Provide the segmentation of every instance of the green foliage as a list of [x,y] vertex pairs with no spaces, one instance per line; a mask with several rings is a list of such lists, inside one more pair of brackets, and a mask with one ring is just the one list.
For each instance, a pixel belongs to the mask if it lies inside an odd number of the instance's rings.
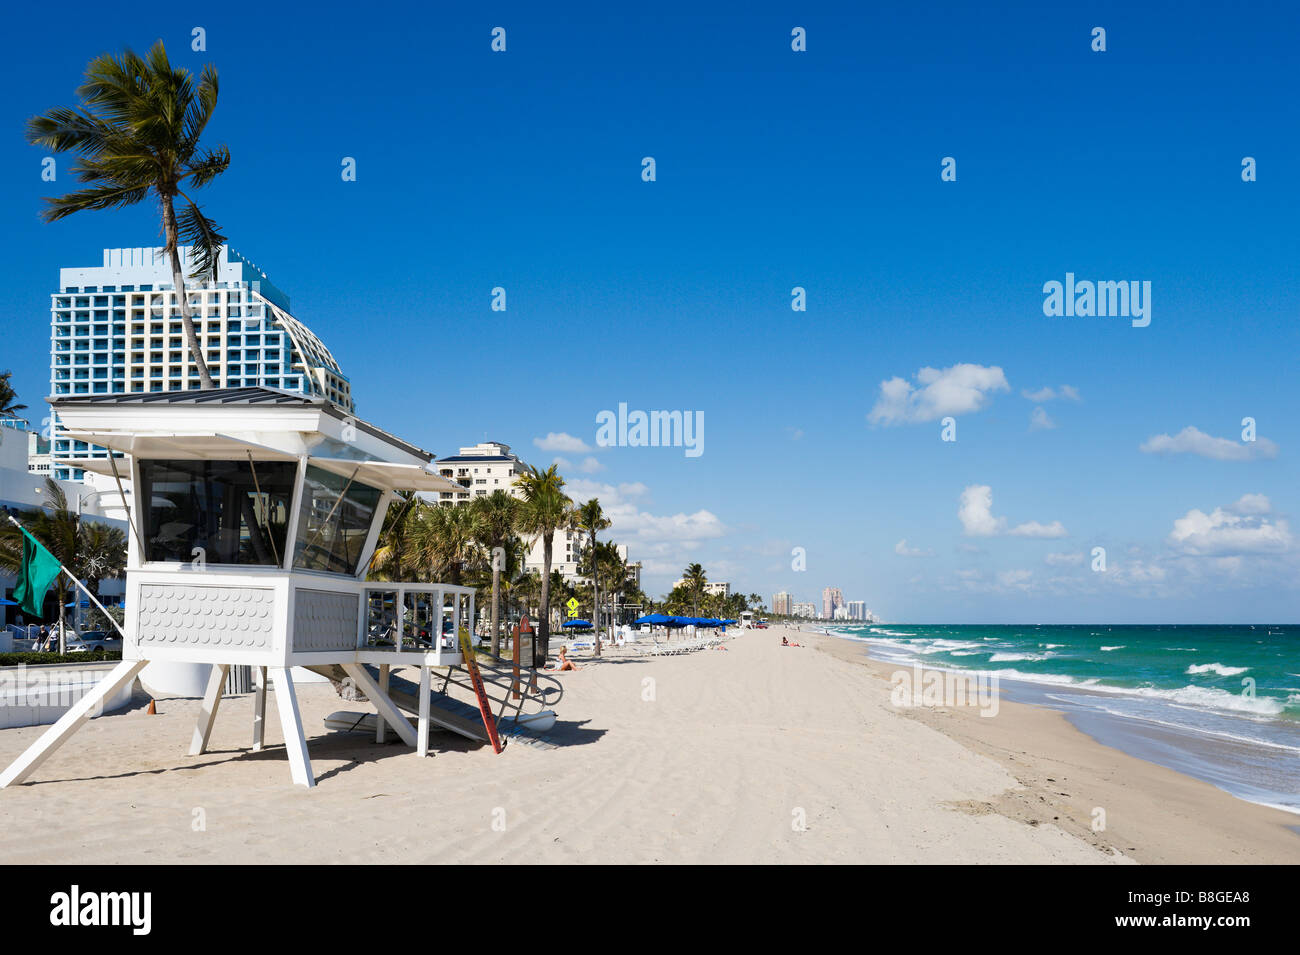
[[116,661],[121,659],[122,655],[121,651],[107,651],[99,649],[84,652],[60,654],[56,653],[27,651],[6,653],[0,653],[0,667],[23,665],[38,665]]

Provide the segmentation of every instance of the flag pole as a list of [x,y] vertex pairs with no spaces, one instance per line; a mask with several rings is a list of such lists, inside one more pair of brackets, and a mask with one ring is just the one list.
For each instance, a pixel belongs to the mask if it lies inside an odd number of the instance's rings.
[[[72,582],[79,589],[90,599],[103,615],[119,632],[125,642],[126,636],[124,630],[108,612],[100,602],[72,573],[66,566],[59,562],[60,569]],[[24,526],[12,515],[7,515],[10,522],[19,528],[22,532],[31,536]]]

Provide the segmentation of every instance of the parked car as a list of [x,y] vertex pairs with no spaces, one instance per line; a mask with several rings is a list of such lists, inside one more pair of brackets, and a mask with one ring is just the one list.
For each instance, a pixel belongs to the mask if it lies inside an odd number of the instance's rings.
[[67,639],[66,648],[68,653],[90,652],[99,649],[107,651],[121,651],[123,646],[121,638],[109,635],[103,631],[85,631],[78,637],[74,636]]

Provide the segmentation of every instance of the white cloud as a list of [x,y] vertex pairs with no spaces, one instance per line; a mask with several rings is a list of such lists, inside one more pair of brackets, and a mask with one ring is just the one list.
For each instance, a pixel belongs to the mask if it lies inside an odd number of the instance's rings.
[[1271,503],[1268,497],[1262,494],[1249,493],[1244,495],[1231,507],[1237,514],[1249,515],[1268,514],[1271,510]]
[[1030,431],[1053,429],[1057,426],[1055,422],[1044,409],[1040,406],[1035,408],[1031,414],[1030,421]]
[[1060,398],[1078,402],[1081,398],[1077,388],[1069,385],[1063,385],[1057,390],[1047,386],[1034,391],[1022,390],[1022,396],[1036,403],[1042,403]]
[[1060,521],[1054,521],[1049,524],[1032,521],[1020,524],[1007,531],[1007,518],[992,515],[992,492],[990,486],[972,485],[964,489],[960,498],[958,517],[967,536],[982,537],[998,536],[1004,533],[1013,536],[1036,538],[1053,538],[1067,536],[1067,531]]
[[583,473],[591,474],[605,470],[605,466],[594,457],[588,456],[582,462],[578,469]]
[[572,470],[573,466],[571,462],[564,458],[558,456],[553,459],[552,463],[558,468],[561,473]]
[[905,539],[900,539],[894,549],[896,554],[906,557],[928,557],[933,556],[933,551],[925,549],[909,547]]
[[1187,554],[1198,556],[1228,556],[1246,554],[1280,553],[1290,549],[1292,540],[1287,521],[1276,517],[1269,519],[1271,504],[1265,495],[1247,494],[1227,508],[1216,508],[1208,515],[1198,509],[1191,510],[1181,518],[1176,519],[1168,540],[1170,545]]
[[543,451],[574,453],[588,452],[592,449],[581,439],[563,432],[550,432],[543,438],[533,438],[533,444]]
[[980,410],[986,404],[991,393],[1010,389],[1001,367],[962,363],[941,370],[930,367],[921,368],[916,375],[916,386],[898,376],[880,383],[880,395],[868,416],[870,423],[889,425],[930,421],[949,415],[964,414]]
[[1044,559],[1049,566],[1064,566],[1080,565],[1085,561],[1085,555],[1081,552],[1053,552],[1046,555]]
[[997,578],[999,586],[1009,589],[1028,589],[1029,582],[1032,577],[1032,571],[1020,569],[997,572]]
[[1058,538],[1068,536],[1066,529],[1060,521],[1054,521],[1049,524],[1043,524],[1037,521],[1029,521],[1012,528],[1008,533],[1011,536],[1034,538]]
[[991,513],[992,499],[991,486],[972,485],[964,489],[961,495],[958,517],[967,536],[994,536],[1002,532],[1005,525],[1005,518],[994,518]]
[[668,515],[656,515],[641,509],[635,500],[647,494],[647,487],[639,482],[615,485],[579,478],[568,482],[564,490],[577,502],[598,498],[607,517],[611,522],[610,534],[621,543],[642,544],[653,542],[669,542],[686,543],[723,537],[729,530],[716,515],[705,509]]
[[1276,457],[1277,445],[1269,439],[1259,437],[1255,442],[1241,443],[1225,438],[1212,437],[1193,426],[1188,426],[1174,436],[1159,434],[1151,437],[1139,447],[1145,453],[1177,454],[1189,453],[1216,460],[1237,461]]

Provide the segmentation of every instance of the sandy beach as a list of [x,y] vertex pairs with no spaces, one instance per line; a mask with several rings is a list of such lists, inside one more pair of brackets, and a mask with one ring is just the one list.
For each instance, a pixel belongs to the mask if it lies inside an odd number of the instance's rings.
[[[0,792],[0,851],[12,863],[499,863],[1267,863],[1300,862],[1295,816],[1243,802],[1209,785],[1099,745],[1050,710],[1004,702],[996,718],[980,718],[973,709],[899,710],[890,704],[888,674],[847,641],[774,628],[742,633],[723,650],[649,659],[621,649],[561,677],[567,686],[551,748],[512,744],[500,756],[449,733],[435,733],[426,760],[401,744],[376,745],[367,735],[331,733],[322,726],[326,713],[365,706],[341,701],[328,684],[302,684],[298,695],[318,785],[312,791],[292,786],[277,720],[268,718],[266,750],[250,752],[252,697],[229,697],[221,706],[209,754],[186,756],[199,700],[159,699],[157,715],[147,715],[143,704],[93,720],[23,785]],[[0,761],[13,760],[43,729],[0,730]],[[1096,807],[1107,810],[1105,831],[1090,828]],[[780,647],[783,632],[806,647]]]

